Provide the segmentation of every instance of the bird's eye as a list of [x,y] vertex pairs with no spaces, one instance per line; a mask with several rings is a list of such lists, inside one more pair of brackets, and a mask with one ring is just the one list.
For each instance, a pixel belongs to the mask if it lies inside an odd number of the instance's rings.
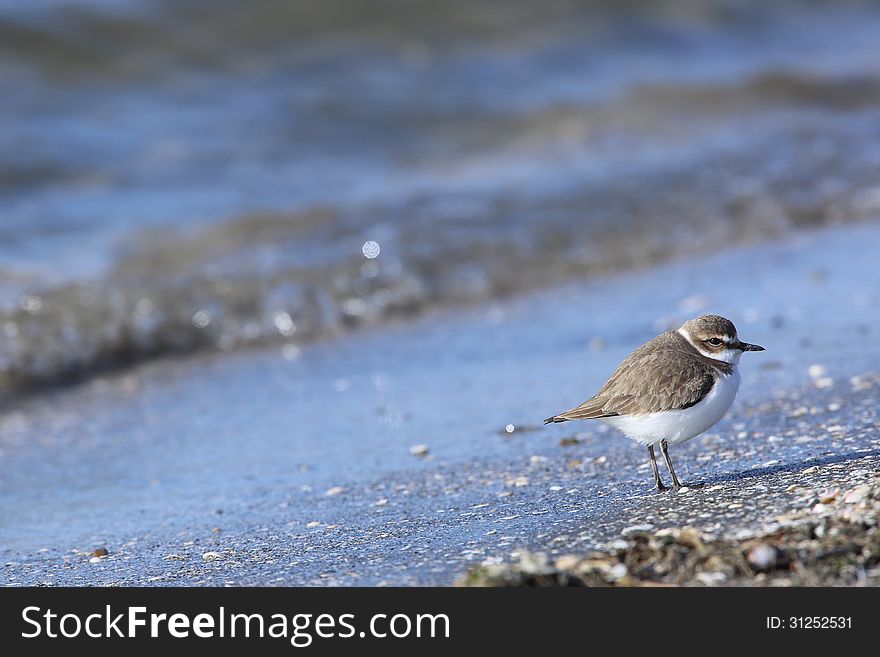
[[707,340],[708,344],[709,344],[713,346],[720,346],[723,342],[722,340],[716,337],[714,337]]

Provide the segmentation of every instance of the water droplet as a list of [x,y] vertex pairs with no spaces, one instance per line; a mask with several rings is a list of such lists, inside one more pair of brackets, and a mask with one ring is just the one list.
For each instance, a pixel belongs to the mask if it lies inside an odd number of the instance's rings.
[[362,252],[365,257],[369,259],[376,258],[380,254],[381,250],[380,246],[377,242],[373,240],[369,240],[364,243],[362,247]]
[[194,314],[192,319],[192,323],[196,328],[203,329],[207,327],[210,323],[212,319],[211,315],[208,311],[204,309],[200,309]]
[[280,311],[275,314],[274,321],[275,326],[281,335],[288,337],[293,335],[296,331],[296,326],[290,315],[284,311]]

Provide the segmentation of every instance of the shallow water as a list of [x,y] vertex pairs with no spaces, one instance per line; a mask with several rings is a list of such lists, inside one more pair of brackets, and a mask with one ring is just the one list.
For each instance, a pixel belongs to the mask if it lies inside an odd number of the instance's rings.
[[[206,348],[228,351],[268,343],[294,345],[465,301],[493,300],[537,287],[772,238],[800,228],[877,218],[880,205],[878,187],[880,11],[870,2],[824,7],[810,3],[571,3],[482,3],[382,2],[365,11],[361,2],[169,2],[60,1],[0,4],[0,120],[8,128],[0,133],[0,397],[9,400],[38,385],[66,382],[161,355],[168,357]],[[376,259],[365,259],[362,247],[374,240],[382,251]]]
[[[781,242],[566,287],[463,311],[433,313],[423,319],[306,347],[295,359],[276,348],[219,356],[164,360],[20,404],[0,420],[0,541],[8,561],[37,559],[48,568],[62,568],[61,582],[75,576],[62,559],[73,551],[104,543],[129,554],[105,577],[141,581],[187,540],[208,541],[214,526],[224,530],[214,541],[231,544],[270,529],[299,535],[310,521],[360,523],[364,532],[382,532],[383,523],[399,523],[400,541],[454,551],[460,540],[478,541],[481,527],[419,529],[420,517],[434,517],[434,505],[445,505],[419,486],[451,487],[471,497],[485,494],[479,471],[542,458],[577,458],[583,450],[608,456],[614,467],[577,481],[606,491],[650,489],[649,474],[625,463],[643,464],[643,449],[617,437],[607,427],[587,424],[540,427],[541,419],[586,399],[633,346],[699,312],[719,311],[735,320],[742,338],[764,345],[768,351],[743,357],[743,386],[732,414],[702,441],[689,443],[678,469],[697,477],[720,467],[729,474],[752,464],[754,451],[708,466],[698,459],[706,446],[729,442],[744,418],[739,410],[769,397],[796,400],[799,388],[813,386],[812,364],[825,367],[831,398],[847,403],[850,375],[880,371],[876,319],[880,305],[880,276],[875,255],[880,249],[880,225],[870,224],[794,235]],[[344,561],[357,573],[359,538],[324,545],[313,535],[308,572],[337,568]],[[773,457],[784,464],[828,453],[798,443],[776,442]],[[527,515],[518,531],[533,537],[555,523],[578,520],[562,510],[562,516]],[[597,513],[613,515],[620,499],[583,499]],[[396,521],[377,514],[376,500],[392,497]],[[760,435],[767,436],[789,419],[764,417]],[[558,439],[578,434],[584,444],[565,453]],[[427,459],[409,454],[416,443],[429,446]],[[283,539],[275,547],[296,551],[299,539]],[[856,434],[847,449],[871,447]],[[243,570],[237,576],[264,581],[258,571]],[[535,501],[515,499],[510,503],[529,510]],[[400,548],[370,543],[377,554]],[[327,496],[335,486],[346,492]]]

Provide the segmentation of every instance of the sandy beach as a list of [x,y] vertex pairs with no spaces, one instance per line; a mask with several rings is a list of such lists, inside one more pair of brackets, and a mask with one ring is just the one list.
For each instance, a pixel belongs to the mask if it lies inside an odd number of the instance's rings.
[[[811,510],[825,496],[875,481],[880,463],[877,411],[880,380],[876,322],[880,285],[880,225],[869,223],[790,234],[782,240],[545,290],[505,301],[433,312],[419,319],[309,345],[294,357],[280,347],[157,361],[24,400],[0,417],[0,555],[4,585],[374,585],[453,584],[475,567],[515,562],[526,553],[544,553],[550,559],[602,549],[634,532],[688,527],[717,539],[734,540],[768,529],[780,516]],[[676,449],[676,468],[689,490],[674,496],[655,494],[643,449],[603,426],[585,423],[542,428],[540,419],[587,396],[630,349],[667,327],[701,312],[721,312],[735,320],[742,337],[768,349],[743,360],[742,392],[727,418],[704,435]]]

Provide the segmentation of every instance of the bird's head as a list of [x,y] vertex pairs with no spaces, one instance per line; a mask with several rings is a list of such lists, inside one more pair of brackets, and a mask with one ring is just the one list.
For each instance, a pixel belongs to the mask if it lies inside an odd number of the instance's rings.
[[717,315],[704,315],[686,322],[677,330],[690,344],[707,357],[730,363],[737,363],[742,353],[748,351],[764,351],[763,346],[742,342],[738,337],[736,328],[730,320]]

